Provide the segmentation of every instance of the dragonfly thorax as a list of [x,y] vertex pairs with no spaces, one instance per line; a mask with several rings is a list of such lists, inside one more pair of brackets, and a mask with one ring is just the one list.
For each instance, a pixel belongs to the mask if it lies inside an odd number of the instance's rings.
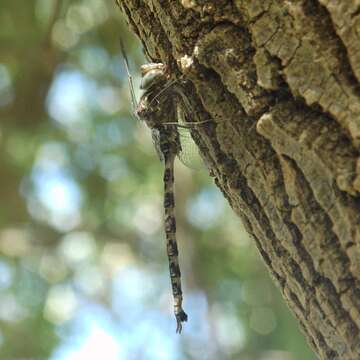
[[147,126],[152,129],[158,127],[162,122],[164,118],[164,115],[171,116],[171,114],[173,107],[171,100],[164,91],[170,81],[166,65],[159,63],[152,63],[141,66],[142,79],[140,88],[144,90],[144,91],[135,110],[138,117],[146,122]]

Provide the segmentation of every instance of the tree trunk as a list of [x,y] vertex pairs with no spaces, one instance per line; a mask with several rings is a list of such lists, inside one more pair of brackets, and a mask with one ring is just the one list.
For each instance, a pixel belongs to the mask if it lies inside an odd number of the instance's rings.
[[195,112],[196,121],[212,120],[203,126],[198,126],[195,138],[215,181],[252,236],[268,268],[320,359],[360,359],[360,157],[360,4],[358,0],[337,1],[323,0],[281,0],[212,0],[116,0],[142,42],[149,58],[169,64],[173,77],[191,80],[187,90]]

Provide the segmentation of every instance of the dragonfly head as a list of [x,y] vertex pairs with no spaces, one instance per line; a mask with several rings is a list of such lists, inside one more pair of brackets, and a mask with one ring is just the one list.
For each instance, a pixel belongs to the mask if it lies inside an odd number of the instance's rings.
[[140,88],[146,91],[153,87],[155,85],[159,84],[168,80],[168,76],[165,65],[161,63],[149,63],[151,64],[146,64],[141,66],[141,70],[142,78]]

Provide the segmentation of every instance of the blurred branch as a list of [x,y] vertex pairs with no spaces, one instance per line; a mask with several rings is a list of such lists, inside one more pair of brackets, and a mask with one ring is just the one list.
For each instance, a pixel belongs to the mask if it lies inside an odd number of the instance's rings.
[[50,46],[51,44],[51,36],[53,28],[58,18],[59,18],[63,2],[63,0],[56,0],[53,10],[53,11],[49,20],[48,26],[44,39],[44,47]]
[[[56,67],[60,62],[62,57],[58,50],[54,48],[51,39],[52,30],[61,11],[62,5],[62,0],[57,0],[46,31],[45,36],[42,41],[37,41],[36,36],[39,34],[35,34],[35,39],[29,36],[27,30],[25,30],[17,35],[23,37],[25,45],[13,60],[16,64],[11,63],[10,65],[18,71],[14,75],[14,89],[15,99],[7,106],[1,108],[0,114],[10,126],[19,125],[33,128],[34,124],[43,122],[46,117],[44,105],[45,105],[44,99],[52,80]],[[26,61],[20,61],[20,59],[26,59]],[[26,21],[31,22],[32,18]]]

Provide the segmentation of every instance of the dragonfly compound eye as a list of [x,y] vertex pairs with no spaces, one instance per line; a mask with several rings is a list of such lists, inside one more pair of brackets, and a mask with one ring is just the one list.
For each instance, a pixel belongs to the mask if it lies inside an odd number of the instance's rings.
[[166,81],[166,77],[163,70],[159,69],[154,69],[144,74],[142,78],[140,88],[144,90],[148,90],[149,89],[156,84],[158,84],[161,82]]

